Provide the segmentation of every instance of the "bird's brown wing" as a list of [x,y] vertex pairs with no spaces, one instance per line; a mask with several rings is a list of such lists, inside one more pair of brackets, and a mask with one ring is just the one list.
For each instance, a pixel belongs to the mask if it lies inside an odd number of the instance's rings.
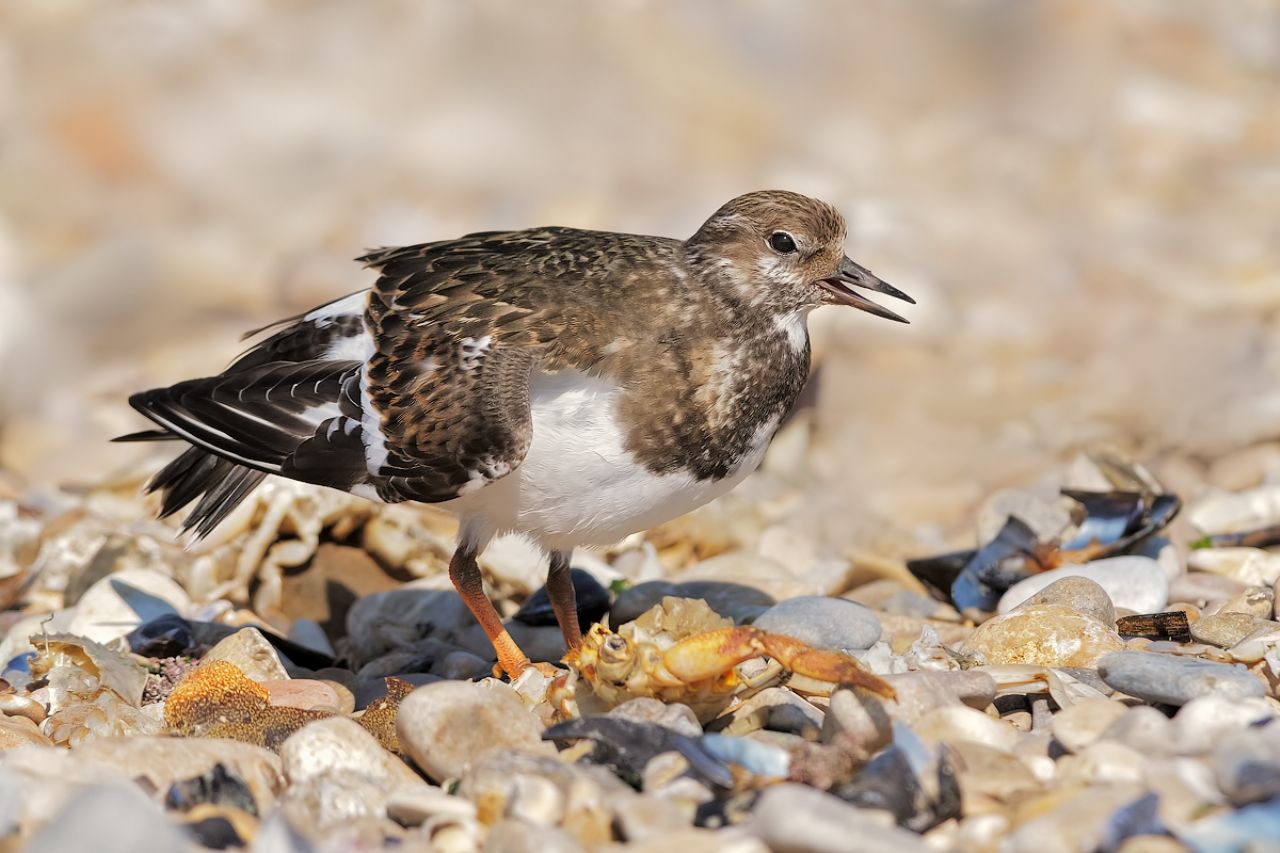
[[529,388],[533,368],[579,367],[552,353],[573,300],[564,293],[564,270],[555,266],[564,236],[574,233],[561,229],[476,234],[454,241],[381,250],[360,259],[381,273],[372,290],[366,319],[375,347],[368,365],[365,409],[376,421],[385,459],[375,470],[378,493],[388,500],[445,501],[468,493],[513,472],[522,462],[532,439]]

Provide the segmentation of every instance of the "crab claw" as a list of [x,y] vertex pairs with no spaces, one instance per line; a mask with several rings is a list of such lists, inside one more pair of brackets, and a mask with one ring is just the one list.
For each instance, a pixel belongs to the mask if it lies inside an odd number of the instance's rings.
[[690,682],[717,677],[747,660],[764,655],[772,657],[792,672],[822,681],[844,686],[860,687],[889,699],[896,699],[896,692],[887,682],[862,668],[856,660],[843,654],[817,649],[787,636],[766,632],[749,625],[716,630],[687,639],[672,646],[663,653],[663,663],[670,673],[683,681]]

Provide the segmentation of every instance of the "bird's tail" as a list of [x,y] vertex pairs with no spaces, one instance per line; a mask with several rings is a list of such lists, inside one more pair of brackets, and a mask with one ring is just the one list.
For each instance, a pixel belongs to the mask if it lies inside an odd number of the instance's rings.
[[[182,532],[194,531],[196,538],[203,538],[215,529],[253,490],[266,476],[265,472],[242,466],[191,445],[153,476],[146,486],[147,493],[160,492],[162,497],[160,518],[171,516],[187,505],[198,501],[181,524]],[[165,430],[148,430],[116,438],[120,442],[181,440],[180,436]]]

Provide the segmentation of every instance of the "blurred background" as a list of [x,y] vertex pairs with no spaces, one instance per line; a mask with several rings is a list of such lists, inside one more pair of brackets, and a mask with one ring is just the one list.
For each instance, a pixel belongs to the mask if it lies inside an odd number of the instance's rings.
[[919,300],[906,327],[831,308],[813,316],[820,367],[815,406],[769,475],[803,486],[803,516],[830,541],[895,551],[968,538],[973,509],[992,488],[1036,481],[1099,441],[1130,450],[1174,488],[1240,487],[1280,471],[1280,6],[1273,2],[891,2],[460,2],[297,0],[10,0],[0,9],[0,487],[34,502],[139,465],[152,449],[105,440],[143,425],[124,402],[130,391],[218,371],[238,349],[237,334],[368,284],[368,275],[350,260],[365,247],[448,238],[473,230],[553,224],[686,236],[730,196],[759,188],[792,188],[833,202],[850,218],[849,254]]

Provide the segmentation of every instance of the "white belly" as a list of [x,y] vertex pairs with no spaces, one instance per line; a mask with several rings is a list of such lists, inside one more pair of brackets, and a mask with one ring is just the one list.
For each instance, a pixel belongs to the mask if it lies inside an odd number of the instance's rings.
[[685,473],[655,475],[633,460],[625,449],[625,430],[616,417],[619,389],[614,383],[570,371],[553,374],[536,374],[531,385],[532,445],[516,472],[456,502],[461,513],[480,517],[491,532],[521,531],[551,550],[568,549],[578,545],[605,545],[680,516],[727,492],[757,466],[778,423],[766,424],[757,434],[757,440],[731,476],[720,481],[697,480]]

